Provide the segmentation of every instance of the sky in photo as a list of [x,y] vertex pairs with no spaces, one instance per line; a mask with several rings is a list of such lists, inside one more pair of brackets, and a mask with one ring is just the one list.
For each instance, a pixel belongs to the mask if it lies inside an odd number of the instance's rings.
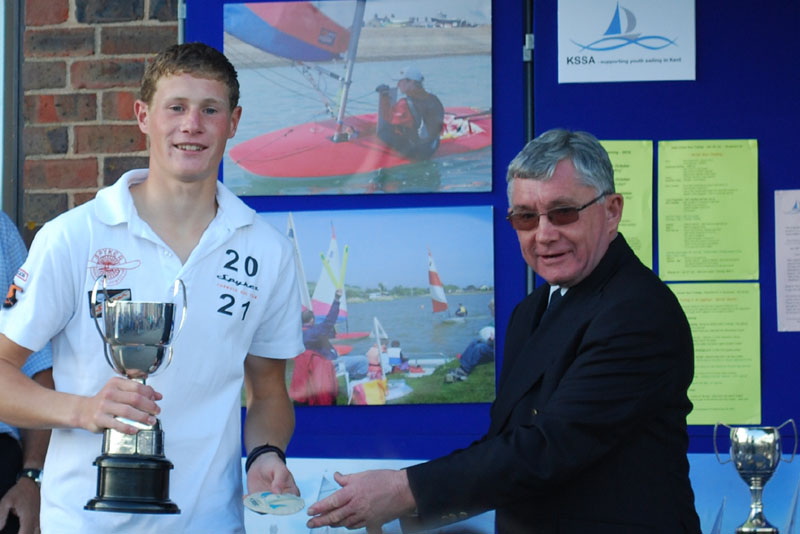
[[[293,217],[307,281],[316,282],[323,268],[320,255],[327,252],[331,238],[331,224],[336,232],[340,260],[344,259],[344,246],[350,247],[345,272],[345,284],[374,289],[381,283],[389,289],[399,284],[408,287],[428,287],[427,251],[429,247],[443,283],[457,285],[494,286],[492,206],[462,206],[453,208],[422,208],[294,212]],[[263,217],[280,231],[286,234],[288,213],[260,213]]]

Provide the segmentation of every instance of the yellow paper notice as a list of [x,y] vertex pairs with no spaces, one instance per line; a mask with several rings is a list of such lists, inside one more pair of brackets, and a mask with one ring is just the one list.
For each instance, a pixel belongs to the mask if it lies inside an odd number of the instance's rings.
[[695,376],[688,395],[695,406],[687,421],[693,425],[710,425],[719,422],[727,424],[759,424],[761,419],[760,340],[760,291],[758,283],[698,283],[694,284],[669,284],[678,298],[691,325],[695,354]]
[[600,141],[608,153],[613,166],[616,192],[622,194],[624,201],[622,219],[619,226],[619,230],[638,257],[650,269],[653,264],[653,143],[647,139],[637,141]]
[[758,213],[757,170],[758,152],[756,140],[706,140],[702,141],[659,141],[658,188],[658,228],[659,274],[662,279],[674,281],[685,280],[757,280],[759,276],[758,261]]

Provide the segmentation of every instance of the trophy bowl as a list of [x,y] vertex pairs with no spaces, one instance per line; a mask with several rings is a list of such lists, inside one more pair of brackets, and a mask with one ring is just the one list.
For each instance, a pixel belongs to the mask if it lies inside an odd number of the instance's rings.
[[167,367],[171,361],[172,352],[171,345],[175,311],[175,303],[167,303],[123,301],[113,301],[106,304],[103,316],[105,327],[104,337],[107,360],[116,372],[128,378],[142,380]]
[[[762,497],[764,486],[772,476],[781,460],[782,449],[780,429],[791,422],[795,435],[795,445],[791,458],[783,461],[791,462],[796,454],[798,436],[795,422],[791,419],[776,427],[731,427],[718,422],[714,429],[713,439],[715,452],[720,463],[732,462],[742,479],[748,484],[751,495],[750,513],[745,523],[736,529],[736,534],[778,534],[778,529],[768,522],[764,514]],[[721,461],[717,448],[716,428],[721,425],[730,430],[730,460]]]
[[[169,500],[169,472],[174,466],[164,455],[164,434],[159,420],[150,425],[118,417],[122,421],[137,428],[138,432],[132,435],[108,428],[104,431],[102,453],[93,463],[98,467],[97,495],[86,504],[86,510],[131,513],[162,514],[181,513],[176,504]],[[106,361],[117,374],[144,384],[146,378],[164,370],[172,360],[172,342],[184,323],[186,311],[186,291],[182,280],[176,280],[173,292],[173,301],[180,290],[183,297],[181,319],[175,332],[176,303],[172,302],[145,302],[121,300],[109,295],[104,276],[97,279],[91,294],[91,308],[96,327],[102,339]],[[98,303],[98,291],[101,281],[104,300]],[[102,315],[103,328],[97,318]]]

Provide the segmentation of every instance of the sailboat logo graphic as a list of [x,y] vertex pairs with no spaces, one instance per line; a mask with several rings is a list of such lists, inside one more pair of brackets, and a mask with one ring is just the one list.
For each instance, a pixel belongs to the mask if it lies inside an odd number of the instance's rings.
[[[675,41],[659,35],[644,35],[634,32],[637,22],[635,15],[631,10],[620,6],[618,1],[610,23],[602,37],[588,44],[581,44],[574,40],[570,40],[582,49],[581,51],[589,50],[599,52],[614,50],[631,45],[636,45],[651,50],[659,50],[671,45],[676,45]],[[623,17],[626,26],[623,32]]]

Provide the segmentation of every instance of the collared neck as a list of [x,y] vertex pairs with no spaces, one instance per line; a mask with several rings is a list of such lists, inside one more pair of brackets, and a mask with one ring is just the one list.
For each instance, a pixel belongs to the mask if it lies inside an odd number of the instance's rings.
[[[95,212],[100,221],[110,226],[126,223],[134,227],[140,219],[132,198],[130,191],[131,186],[144,182],[148,176],[148,169],[136,169],[124,173],[113,185],[99,191],[96,196]],[[226,187],[217,180],[216,189],[216,201],[218,206],[215,218],[226,227],[233,230],[253,223],[257,214],[252,208],[243,206],[243,202]]]

